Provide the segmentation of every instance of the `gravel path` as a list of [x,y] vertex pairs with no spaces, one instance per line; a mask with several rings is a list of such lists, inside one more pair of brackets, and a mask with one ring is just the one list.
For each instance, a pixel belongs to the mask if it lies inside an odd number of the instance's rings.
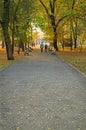
[[42,53],[38,50],[34,50],[31,54],[30,56],[24,56],[21,60],[14,63],[4,70],[0,72],[0,130],[86,130],[86,77],[81,74],[69,65],[57,57],[53,55],[48,54],[44,52]]

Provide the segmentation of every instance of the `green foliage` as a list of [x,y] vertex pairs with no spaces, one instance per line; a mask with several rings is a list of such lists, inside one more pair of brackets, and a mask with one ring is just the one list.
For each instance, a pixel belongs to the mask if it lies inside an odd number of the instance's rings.
[[0,20],[2,20],[3,10],[3,3],[4,2],[0,1]]
[[[34,23],[35,26],[41,28],[44,33],[45,31],[46,37],[47,38],[48,36],[48,40],[50,38],[53,38],[53,28],[54,28],[58,25],[57,32],[58,30],[58,36],[62,36],[59,33],[63,32],[62,33],[63,37],[69,37],[69,34],[71,31],[70,26],[70,22],[72,18],[73,27],[71,27],[73,29],[75,29],[75,22],[76,20],[78,25],[77,29],[77,33],[79,37],[83,32],[85,32],[86,18],[86,0],[55,0],[55,4],[54,9],[53,11],[53,0],[42,0],[47,9],[48,12],[46,14],[46,11],[39,1],[41,0],[11,0],[10,3],[10,21],[9,30],[12,31],[13,27],[13,23],[14,21],[14,26],[15,38],[17,35],[17,31],[16,26],[18,27],[19,35],[20,33],[21,37],[24,37],[24,41],[27,41],[27,36],[26,38],[27,29],[29,34],[30,33],[32,24],[30,23]],[[0,21],[2,20],[3,8],[3,1],[0,1]],[[54,23],[52,28],[52,26],[51,22],[54,17],[55,21],[55,26]],[[50,16],[52,16],[52,19],[50,19]],[[64,16],[68,16],[65,18],[64,20]],[[30,34],[29,37],[28,39],[30,39]],[[58,37],[58,39],[62,39],[60,38]],[[84,31],[82,31],[83,29]],[[50,37],[49,36],[50,33]],[[68,28],[65,28],[66,27]],[[11,33],[10,34],[11,36]]]

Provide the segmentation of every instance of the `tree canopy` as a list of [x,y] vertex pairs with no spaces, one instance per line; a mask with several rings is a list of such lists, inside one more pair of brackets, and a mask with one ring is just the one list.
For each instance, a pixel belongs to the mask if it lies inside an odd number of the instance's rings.
[[[4,40],[6,45],[7,57],[10,60],[14,59],[14,55],[13,57],[14,52],[15,38],[16,38],[21,41],[22,41],[23,44],[27,42],[30,42],[32,38],[31,37],[31,31],[33,27],[33,26],[41,28],[42,32],[43,31],[45,35],[45,37],[43,37],[53,44],[54,47],[58,52],[59,48],[59,43],[65,43],[69,38],[69,44],[72,49],[73,45],[76,49],[78,42],[76,41],[80,40],[82,43],[82,41],[86,41],[86,27],[85,29],[86,21],[86,1],[84,0],[35,0],[37,1],[31,0],[3,0],[1,1],[0,2],[0,24],[1,24],[0,28],[2,29],[1,33],[3,34]],[[28,38],[27,36],[28,33]]]

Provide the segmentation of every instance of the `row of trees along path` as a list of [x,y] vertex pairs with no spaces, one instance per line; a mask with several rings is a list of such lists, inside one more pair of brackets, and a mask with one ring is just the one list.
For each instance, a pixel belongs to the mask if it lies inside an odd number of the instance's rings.
[[[86,19],[85,14],[86,10],[85,5],[86,7],[86,1],[84,0],[72,0],[68,1],[60,0],[39,0],[35,1],[33,0],[31,1],[27,0],[23,1],[19,0],[11,0],[13,1],[7,0],[2,0],[4,1],[0,1],[0,22],[2,29],[3,32],[1,32],[4,39],[6,45],[7,59],[9,60],[13,60],[14,58],[14,39],[21,40],[23,44],[27,42],[29,43],[33,39],[30,33],[31,33],[32,27],[32,23],[34,23],[35,27],[39,27],[40,28],[44,31],[46,35],[46,39],[53,42],[54,49],[55,48],[58,52],[58,46],[57,41],[63,41],[65,36],[68,37],[69,37],[71,46],[72,47],[73,43],[75,48],[77,47],[77,40],[80,35],[80,37],[82,40],[83,41],[85,37],[85,31]],[[28,36],[27,38],[27,34],[28,32]]]

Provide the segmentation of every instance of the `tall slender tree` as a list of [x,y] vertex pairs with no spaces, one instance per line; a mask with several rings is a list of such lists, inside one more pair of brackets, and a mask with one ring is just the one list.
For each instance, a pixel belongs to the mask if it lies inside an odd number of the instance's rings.
[[67,17],[67,15],[64,15],[60,17],[58,17],[58,15],[56,11],[57,11],[57,5],[56,7],[57,3],[56,4],[57,0],[49,0],[49,1],[48,5],[49,3],[49,7],[47,7],[47,4],[42,1],[44,0],[39,0],[41,4],[44,8],[50,21],[51,25],[53,29],[54,34],[53,41],[54,48],[58,51],[57,38],[58,38],[57,29],[60,23],[63,19]]
[[5,43],[6,45],[7,57],[8,60],[14,60],[14,57],[12,51],[12,46],[10,37],[9,32],[9,12],[10,4],[10,0],[4,0],[3,5],[4,3],[3,7],[3,11],[1,24],[3,32]]

